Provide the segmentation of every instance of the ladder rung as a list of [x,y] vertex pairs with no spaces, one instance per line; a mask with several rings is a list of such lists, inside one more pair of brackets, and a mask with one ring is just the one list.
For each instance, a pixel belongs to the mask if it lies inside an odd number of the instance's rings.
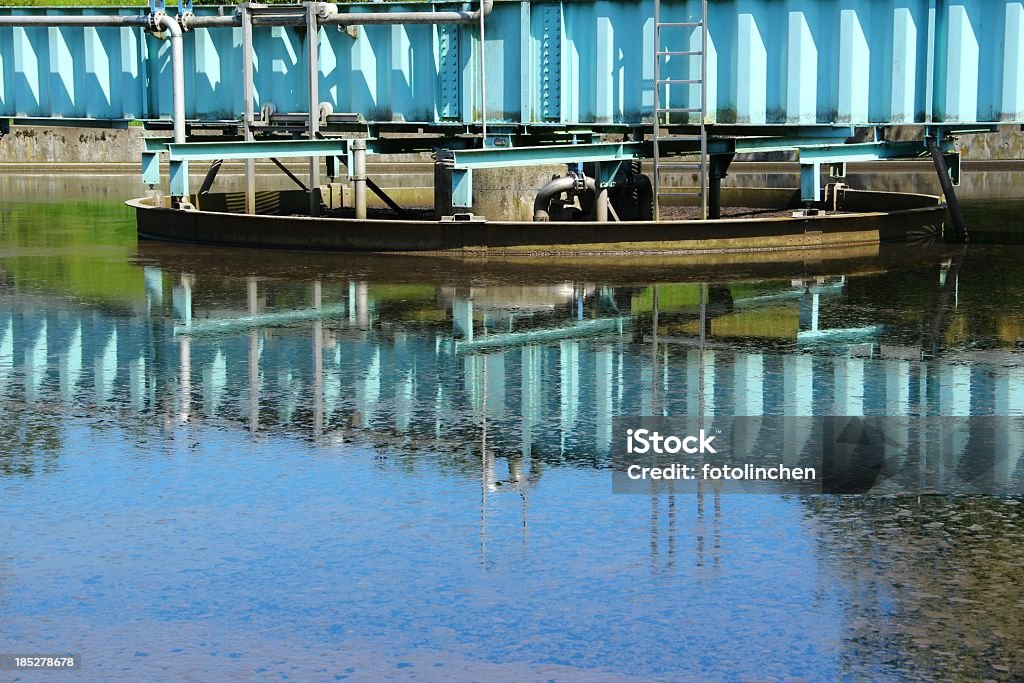
[[659,79],[656,83],[663,84],[698,84],[702,83],[702,79]]
[[669,141],[700,141],[703,137],[699,135],[679,135],[675,136],[658,136],[652,139],[658,142]]
[[656,109],[656,113],[698,113],[702,112],[702,108],[662,108]]
[[699,50],[687,51],[675,51],[669,50],[667,51],[657,51],[656,54],[658,56],[703,56],[703,52]]
[[703,23],[698,21],[699,22],[660,22],[656,24],[656,28],[669,27],[699,27],[703,26]]
[[694,162],[660,162],[655,165],[659,170],[671,168],[674,169],[679,169],[684,168],[697,170],[703,168],[702,164]]
[[658,192],[659,197],[698,197],[702,196],[700,192]]

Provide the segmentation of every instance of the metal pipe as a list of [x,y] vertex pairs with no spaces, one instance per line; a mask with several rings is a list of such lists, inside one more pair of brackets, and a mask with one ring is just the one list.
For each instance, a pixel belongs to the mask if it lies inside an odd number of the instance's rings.
[[[239,16],[242,29],[242,50],[243,128],[245,141],[250,141],[254,139],[252,128],[254,113],[254,95],[253,74],[254,70],[253,49],[253,35],[251,19],[251,13],[247,2],[239,7]],[[256,214],[255,191],[255,159],[245,159],[245,214]]]
[[[576,187],[576,178],[569,176],[562,176],[551,180],[539,190],[534,205],[534,222],[546,222],[550,220],[549,209],[550,201],[555,197],[565,192],[573,192]],[[593,178],[584,177],[585,191],[596,194],[596,184]]]
[[354,188],[355,219],[365,220],[367,211],[366,200],[367,179],[366,174],[366,139],[358,138],[352,141],[351,147],[353,160],[351,172]]
[[481,17],[489,14],[493,5],[493,0],[483,0],[481,9],[471,12],[455,11],[421,12],[337,13],[321,18],[321,24],[359,25],[366,24],[441,24],[445,23],[470,24],[478,22]]
[[56,16],[52,15],[38,16],[10,15],[12,16],[0,16],[0,26],[29,27],[55,27],[68,26],[91,27],[148,27],[148,15],[92,15],[70,16]]
[[[60,27],[64,26],[85,27],[149,27],[151,18],[147,15],[93,15],[71,16],[20,16],[0,16],[0,26],[29,27]],[[155,25],[168,31],[171,37],[172,83],[174,139],[175,143],[185,143],[184,69],[182,30],[176,19],[164,14],[158,14],[154,19]]]
[[595,212],[595,220],[598,222],[608,222],[609,210],[609,205],[610,207],[608,190],[606,187],[602,187],[597,190],[597,196]]
[[235,14],[236,15],[218,16],[187,16],[184,20],[185,27],[189,30],[201,28],[212,28],[233,27],[242,25],[241,15]]
[[479,17],[480,57],[480,81],[481,103],[482,147],[486,146],[487,126],[486,87],[485,30],[485,21],[484,0],[481,0],[481,5],[477,13]]
[[186,123],[184,85],[185,79],[184,70],[182,29],[177,20],[165,14],[158,14],[156,18],[156,25],[166,29],[171,35],[172,85],[173,119],[174,141],[178,144],[186,142]]
[[[306,6],[307,52],[308,114],[307,130],[310,141],[316,139],[319,133],[320,108],[319,97],[319,61],[318,54],[319,26],[317,22],[318,6],[311,3]],[[319,157],[311,156],[309,160],[309,213],[312,218],[320,215],[320,199],[318,195],[319,177]]]

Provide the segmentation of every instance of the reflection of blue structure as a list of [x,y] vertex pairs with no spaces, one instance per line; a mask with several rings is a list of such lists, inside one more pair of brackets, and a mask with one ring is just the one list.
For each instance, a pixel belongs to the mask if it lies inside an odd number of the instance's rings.
[[[294,426],[317,435],[361,434],[372,439],[409,439],[431,449],[481,441],[483,429],[494,451],[546,458],[598,459],[610,449],[612,417],[620,415],[1024,415],[1024,366],[987,362],[920,361],[920,350],[886,344],[814,345],[812,353],[781,353],[709,340],[705,348],[678,336],[655,341],[649,319],[637,314],[621,333],[616,317],[599,337],[571,338],[583,300],[598,302],[583,308],[587,323],[600,324],[612,293],[581,288],[543,294],[562,305],[507,309],[487,304],[487,291],[449,294],[425,305],[444,313],[426,326],[380,312],[389,302],[375,299],[373,285],[365,282],[296,284],[249,281],[242,310],[200,309],[194,301],[195,278],[183,274],[173,282],[156,270],[147,270],[146,315],[118,316],[62,307],[29,298],[12,298],[0,317],[0,391],[28,402],[54,401],[155,412],[190,420],[216,418],[255,429]],[[305,317],[282,327],[252,326],[260,315],[277,324],[289,309],[267,309],[268,295],[297,303]],[[1015,454],[1001,476],[1010,477],[1024,444],[1008,433],[1002,446]],[[490,337],[505,342],[491,349],[458,348],[457,339],[479,342]],[[207,331],[219,318],[221,334],[178,334],[190,324]],[[803,322],[807,287],[795,282]],[[331,315],[319,319],[307,312],[319,310]],[[247,320],[244,329],[229,321]]]

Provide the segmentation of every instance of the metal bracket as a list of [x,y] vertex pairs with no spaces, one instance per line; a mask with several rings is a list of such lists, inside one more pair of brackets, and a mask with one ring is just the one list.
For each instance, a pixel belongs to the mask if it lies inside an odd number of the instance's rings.
[[338,25],[337,27],[338,31],[344,33],[354,40],[357,40],[359,37],[359,25],[353,25],[351,26],[347,25]]
[[472,170],[468,169],[453,169],[451,173],[452,197],[452,207],[468,208],[472,206]]
[[328,126],[328,117],[333,114],[333,106],[328,102],[321,102],[319,106],[319,126]]
[[573,178],[574,184],[574,191],[578,193],[586,190],[586,177],[582,170],[577,170],[571,167],[575,165],[570,165],[569,175]]
[[150,151],[146,151],[142,153],[142,182],[147,185],[152,186],[157,186],[160,182],[160,176],[159,153]]
[[599,162],[595,162],[595,179],[598,187],[605,188],[610,188],[616,186],[615,180],[622,166],[626,162],[622,160],[617,161]]
[[709,154],[709,178],[720,179],[727,177],[727,172],[734,158],[735,153],[728,153],[724,154]]
[[277,111],[276,105],[272,102],[265,102],[260,110],[260,123],[264,125],[270,125],[273,116]]

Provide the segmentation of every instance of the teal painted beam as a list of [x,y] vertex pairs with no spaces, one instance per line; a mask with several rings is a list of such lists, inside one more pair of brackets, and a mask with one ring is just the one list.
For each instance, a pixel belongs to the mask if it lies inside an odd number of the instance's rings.
[[[923,141],[913,141],[911,142],[887,142],[848,144],[799,149],[800,162],[838,163],[843,162],[850,163],[875,161],[889,159],[909,159],[929,155]],[[952,152],[953,141],[945,140],[942,144],[943,152]]]
[[490,148],[467,150],[454,150],[447,152],[454,163],[454,168],[460,170],[509,167],[536,164],[579,163],[622,160],[640,158],[650,146],[643,143],[599,143],[597,144],[562,145],[510,148]]
[[[165,144],[172,160],[218,160],[285,158],[320,156],[347,156],[349,141],[340,139],[326,139],[320,140],[252,141],[200,142],[190,142],[178,144]],[[367,141],[368,150],[372,148],[372,141]]]
[[155,152],[147,152],[142,152],[142,180],[143,184],[154,186],[160,184],[159,154]]

